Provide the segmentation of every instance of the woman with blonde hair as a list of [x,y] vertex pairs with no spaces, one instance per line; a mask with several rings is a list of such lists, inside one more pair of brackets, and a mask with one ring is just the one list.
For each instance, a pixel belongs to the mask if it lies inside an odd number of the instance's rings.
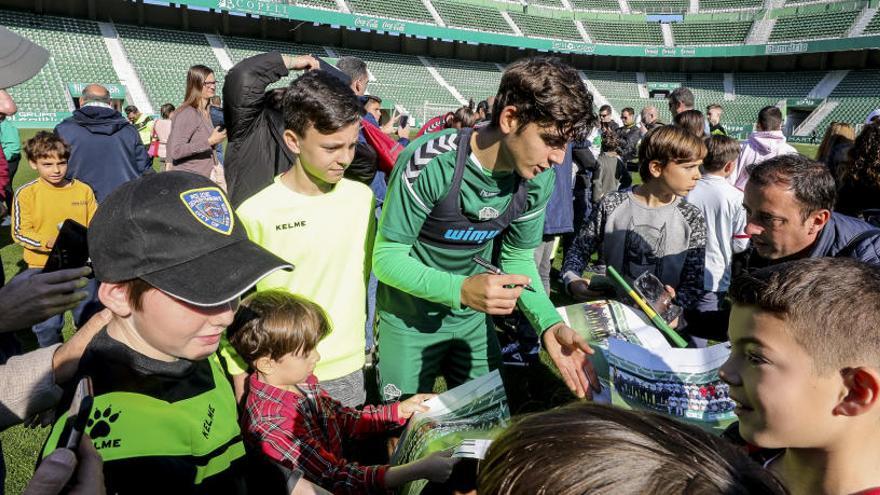
[[217,160],[214,148],[226,138],[226,130],[219,127],[214,128],[211,123],[209,112],[210,99],[214,96],[217,82],[213,70],[203,65],[195,65],[188,70],[187,77],[185,100],[175,113],[172,121],[171,130],[167,145],[167,157],[174,165],[172,169],[192,172],[209,178],[225,188],[222,167]]
[[847,152],[852,145],[855,139],[855,132],[853,126],[849,124],[841,122],[832,122],[826,131],[818,151],[817,160],[826,164],[833,176],[837,177],[837,167],[846,160]]

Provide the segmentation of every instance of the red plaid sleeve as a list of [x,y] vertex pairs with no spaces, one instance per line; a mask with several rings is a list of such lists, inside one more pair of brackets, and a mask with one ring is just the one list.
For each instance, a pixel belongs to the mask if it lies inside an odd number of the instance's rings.
[[370,405],[364,407],[360,410],[346,407],[329,397],[326,392],[321,391],[321,399],[325,406],[333,408],[341,430],[351,438],[361,438],[369,434],[383,432],[400,427],[405,424],[407,420],[399,416],[398,409],[399,403],[397,402],[387,405],[374,406]]
[[341,445],[325,445],[327,437],[322,429],[324,418],[312,418],[312,413],[304,397],[262,383],[251,376],[251,387],[246,403],[245,419],[247,432],[258,445],[263,453],[273,460],[289,468],[301,470],[307,479],[334,493],[351,494],[385,493],[385,476],[388,466],[365,466],[349,462],[342,457]]

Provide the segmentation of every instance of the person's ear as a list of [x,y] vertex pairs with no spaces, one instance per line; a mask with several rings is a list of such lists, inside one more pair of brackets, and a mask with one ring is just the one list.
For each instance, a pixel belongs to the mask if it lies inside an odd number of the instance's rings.
[[265,375],[270,375],[274,370],[276,361],[268,356],[263,356],[256,359],[253,364],[254,369],[259,372]]
[[809,234],[814,234],[820,231],[827,223],[830,219],[831,215],[831,211],[826,209],[821,209],[816,211],[811,214],[807,221],[809,225]]
[[295,154],[300,154],[301,150],[301,139],[294,131],[289,129],[285,129],[283,136],[284,141],[288,148]]
[[98,298],[103,305],[116,315],[123,318],[130,316],[133,312],[133,308],[129,302],[128,294],[129,290],[126,285],[117,283],[103,282],[98,286]]
[[659,178],[662,174],[664,166],[659,160],[653,160],[648,163],[648,171],[650,175],[654,178]]
[[511,105],[509,105],[502,108],[499,119],[499,128],[503,134],[511,134],[517,131],[519,127],[518,113],[516,107]]
[[736,166],[737,161],[736,160],[732,160],[728,162],[727,162],[723,168],[722,172],[726,175],[730,175],[733,171]]
[[841,376],[845,390],[843,397],[833,410],[834,414],[844,416],[856,416],[867,413],[877,405],[880,394],[880,375],[876,370],[865,367],[847,368],[841,371]]

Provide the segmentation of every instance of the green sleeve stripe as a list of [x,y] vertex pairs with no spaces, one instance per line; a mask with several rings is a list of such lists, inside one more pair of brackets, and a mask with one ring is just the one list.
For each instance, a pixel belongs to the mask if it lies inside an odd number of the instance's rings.
[[402,177],[401,179],[407,190],[415,201],[421,210],[422,210],[426,213],[430,213],[432,209],[429,209],[418,195],[414,190],[410,181],[406,177]]

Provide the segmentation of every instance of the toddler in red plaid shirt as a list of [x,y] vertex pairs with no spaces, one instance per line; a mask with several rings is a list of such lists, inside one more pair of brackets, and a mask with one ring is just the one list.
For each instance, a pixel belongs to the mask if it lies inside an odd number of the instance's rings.
[[343,458],[344,445],[351,440],[399,428],[416,412],[428,410],[422,403],[434,395],[418,394],[405,401],[381,406],[367,406],[360,410],[344,407],[321,389],[312,372],[320,357],[315,347],[331,330],[326,314],[316,303],[282,290],[270,290],[256,293],[243,301],[228,332],[230,343],[252,369],[241,427],[266,456],[288,468],[303,472],[305,478],[335,493],[381,493],[415,479],[445,481],[452,472],[453,460],[448,452],[437,453],[409,464],[398,466],[364,466]]

